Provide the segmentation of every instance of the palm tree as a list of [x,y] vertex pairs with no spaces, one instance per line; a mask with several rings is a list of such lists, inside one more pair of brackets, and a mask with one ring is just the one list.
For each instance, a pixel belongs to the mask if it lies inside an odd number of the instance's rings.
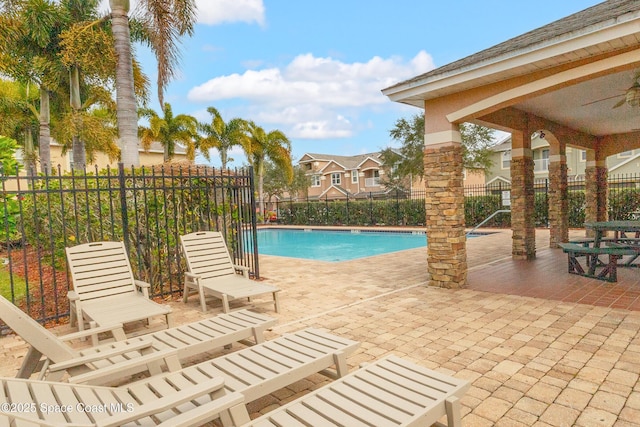
[[163,110],[164,117],[160,117],[154,110],[146,108],[140,110],[140,115],[149,119],[149,127],[140,126],[139,130],[139,134],[142,146],[145,150],[149,149],[152,142],[157,141],[163,145],[164,149],[164,157],[165,163],[172,158],[175,151],[175,143],[180,142],[187,147],[187,158],[192,161],[195,156],[195,149],[197,136],[197,120],[193,117],[188,115],[182,114],[174,116],[171,107],[169,103],[165,103]]
[[[196,18],[195,11],[195,0],[140,0],[138,5],[141,9],[140,19],[143,27],[143,38],[155,53],[158,63],[158,97],[160,105],[164,105],[163,94],[167,84],[174,76],[179,57],[178,38],[186,34],[192,35]],[[129,0],[109,0],[111,11],[111,23],[117,60],[116,81],[117,114],[121,153],[121,161],[126,165],[139,165],[139,156],[137,148],[137,117],[133,78],[133,70],[131,48],[131,36],[129,26]]]
[[242,142],[246,135],[247,122],[239,118],[232,118],[229,122],[225,123],[218,110],[213,107],[208,107],[207,110],[212,116],[211,123],[199,123],[199,130],[206,135],[200,139],[199,148],[204,157],[209,161],[209,150],[213,148],[217,149],[220,155],[221,161],[221,168],[226,170],[228,162],[233,160],[228,157],[228,153],[233,146],[241,146]]
[[21,142],[23,153],[23,160],[25,164],[27,172],[31,175],[35,171],[37,158],[34,148],[33,132],[36,128],[38,124],[37,118],[38,116],[35,104],[37,100],[37,94],[31,94],[30,88],[30,84],[22,84],[16,81],[0,80],[0,118],[0,134],[8,136]]
[[[39,122],[39,146],[41,167],[44,172],[51,172],[50,149],[50,119],[49,102],[51,89],[56,87],[62,68],[57,58],[59,37],[60,32],[68,19],[63,10],[50,0],[20,0],[12,1],[4,0],[2,12],[0,16],[0,44],[3,48],[0,54],[0,72],[26,85],[33,83],[38,84],[40,95],[40,112],[36,112]],[[26,154],[32,157],[33,163],[28,171],[33,172],[36,158],[35,152]]]
[[243,143],[243,147],[249,163],[253,167],[258,179],[258,195],[260,212],[264,214],[264,184],[265,162],[268,158],[281,172],[289,183],[293,177],[293,169],[291,157],[291,144],[287,137],[280,130],[273,130],[267,133],[264,129],[258,126],[251,120],[248,124],[248,134]]

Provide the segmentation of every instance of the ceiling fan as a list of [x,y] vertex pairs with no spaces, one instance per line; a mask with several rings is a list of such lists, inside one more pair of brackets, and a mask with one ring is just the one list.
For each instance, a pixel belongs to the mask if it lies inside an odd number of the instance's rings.
[[616,95],[608,97],[587,103],[582,105],[585,106],[590,105],[599,102],[620,97],[623,97],[611,108],[618,108],[626,104],[632,107],[640,107],[640,70],[634,76],[633,80],[633,84],[627,89],[626,89],[622,95]]

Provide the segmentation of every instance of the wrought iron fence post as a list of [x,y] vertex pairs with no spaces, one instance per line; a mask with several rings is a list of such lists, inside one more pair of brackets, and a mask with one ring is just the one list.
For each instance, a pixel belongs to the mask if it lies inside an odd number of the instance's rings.
[[396,224],[394,225],[400,225],[400,216],[399,195],[399,191],[400,190],[396,189]]
[[346,225],[349,225],[350,221],[349,214],[349,195],[347,192],[346,197]]
[[257,238],[257,230],[256,201],[254,187],[254,170],[252,166],[249,166],[248,169],[249,180],[250,186],[249,191],[250,195],[251,213],[251,229],[252,233],[254,266],[254,274],[256,279],[260,278],[259,269],[258,243]]
[[328,201],[328,197],[329,196],[325,195],[325,225],[329,225],[329,210]]
[[129,254],[131,253],[130,248],[129,228],[127,207],[126,196],[126,185],[124,164],[121,161],[118,165],[118,173],[119,189],[120,197],[121,217],[123,229],[123,239],[126,249]]
[[369,193],[370,207],[370,213],[371,225],[375,225],[374,219],[373,208],[373,201],[372,192]]

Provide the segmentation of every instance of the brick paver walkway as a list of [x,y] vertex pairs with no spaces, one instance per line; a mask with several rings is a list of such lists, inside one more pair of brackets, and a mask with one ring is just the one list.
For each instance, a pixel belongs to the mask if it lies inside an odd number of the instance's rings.
[[[279,318],[279,324],[269,333],[268,338],[308,326],[319,327],[362,343],[361,347],[349,361],[351,367],[393,353],[428,367],[472,382],[472,387],[463,400],[463,426],[640,426],[640,312],[622,309],[473,289],[452,290],[426,287],[426,249],[416,249],[357,261],[329,263],[261,256],[261,271],[266,281],[282,288],[281,300],[282,312],[264,311]],[[473,273],[488,263],[510,258],[511,232],[500,232],[468,241],[469,265]],[[326,382],[321,375],[314,376],[250,404],[251,413],[264,412]],[[14,375],[26,348],[18,337],[1,337],[2,375]],[[177,323],[203,318],[195,298],[186,305],[172,301]],[[548,231],[538,231],[538,250],[543,251],[548,242]]]

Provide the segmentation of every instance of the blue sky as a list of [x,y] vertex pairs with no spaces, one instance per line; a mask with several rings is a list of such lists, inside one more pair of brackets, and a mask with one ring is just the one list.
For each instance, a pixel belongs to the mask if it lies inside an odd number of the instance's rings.
[[[291,139],[294,161],[307,152],[352,155],[376,151],[395,144],[388,135],[397,119],[411,116],[421,110],[391,102],[380,93],[381,89],[461,58],[596,4],[599,0],[449,0],[340,0],[305,1],[287,0],[197,0],[198,21],[193,38],[183,40],[181,68],[177,79],[169,85],[164,99],[172,105],[175,114],[186,113],[206,122],[210,117],[206,110],[208,106],[216,107],[226,121],[235,117],[253,120],[266,130],[280,129]],[[138,48],[138,55],[147,74],[155,81],[155,61],[150,53]],[[240,167],[245,160],[239,148],[230,155]],[[217,153],[211,152],[211,164],[219,166]],[[160,111],[153,89],[152,108]]]

